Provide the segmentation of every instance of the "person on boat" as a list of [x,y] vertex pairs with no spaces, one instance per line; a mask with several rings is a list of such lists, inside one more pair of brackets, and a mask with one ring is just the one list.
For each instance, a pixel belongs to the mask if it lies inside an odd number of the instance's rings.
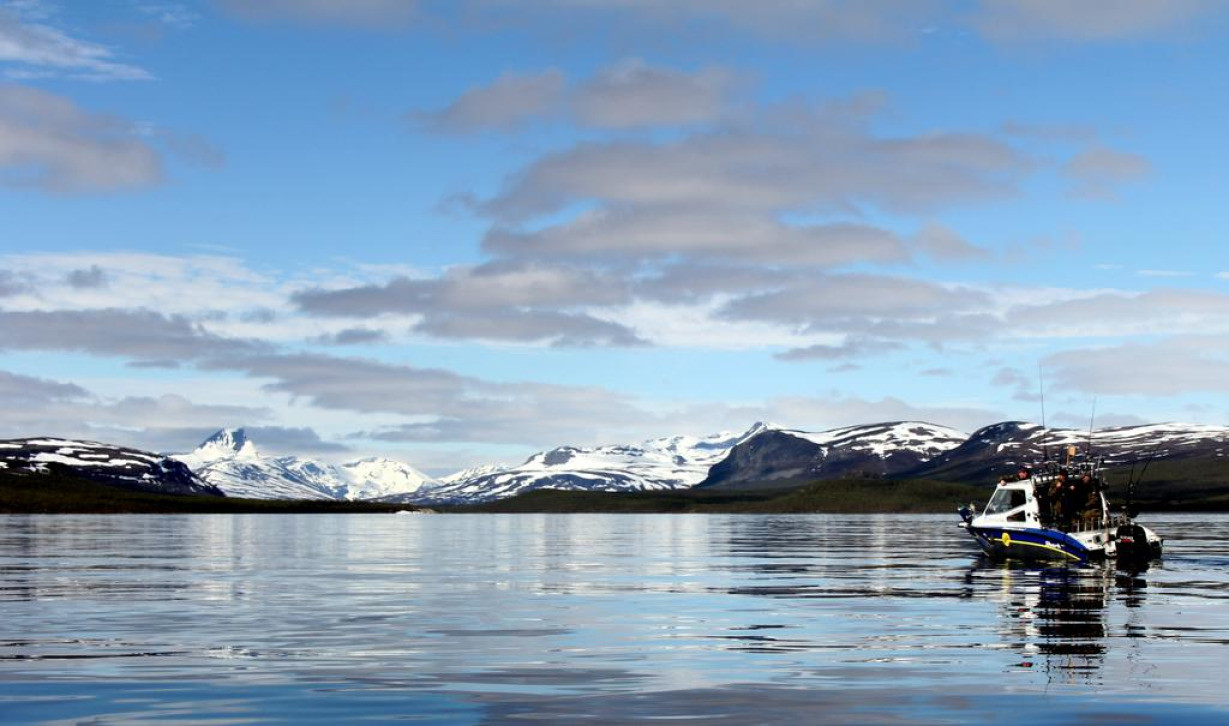
[[[1032,477],[1031,470],[1026,467],[1022,466],[1018,470],[1014,481],[1023,481]],[[1005,484],[1013,481],[1012,477],[1009,475],[1004,475],[1000,477],[998,484]]]
[[1071,479],[1066,469],[1059,471],[1058,480],[1060,487],[1061,507],[1063,515],[1062,521],[1065,529],[1071,529],[1078,523],[1087,498],[1084,494],[1078,481]]
[[1090,472],[1085,472],[1080,479],[1077,491],[1077,496],[1082,496],[1083,502],[1081,509],[1083,524],[1087,527],[1094,525],[1100,516],[1100,499],[1097,495],[1099,491],[1098,483]]
[[[1033,489],[1038,505],[1039,517],[1043,525],[1049,525],[1053,523],[1056,517],[1057,499],[1053,492],[1054,482],[1047,483],[1041,479],[1034,481]],[[1017,480],[1021,481],[1033,479],[1033,471],[1027,467],[1021,466],[1017,473]]]
[[1047,494],[1050,507],[1050,516],[1051,526],[1061,529],[1066,529],[1066,521],[1072,511],[1072,503],[1069,498],[1070,483],[1066,469],[1060,469],[1050,483]]

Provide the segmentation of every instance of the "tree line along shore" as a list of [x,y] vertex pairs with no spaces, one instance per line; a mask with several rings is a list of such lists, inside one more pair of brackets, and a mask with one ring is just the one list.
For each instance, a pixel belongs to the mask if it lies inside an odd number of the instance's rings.
[[[888,513],[949,513],[962,503],[983,504],[994,486],[916,479],[844,478],[811,482],[798,486],[737,491],[682,490],[622,493],[541,489],[505,499],[472,506],[434,507],[431,511],[446,513]],[[411,505],[361,501],[243,499],[211,496],[160,494],[110,486],[61,472],[32,475],[0,471],[0,513],[387,513],[420,509]],[[1222,468],[1188,462],[1157,462],[1135,493],[1134,501],[1142,511],[1229,511],[1229,487]],[[1126,500],[1126,472],[1113,472],[1108,479],[1110,502],[1121,506]]]

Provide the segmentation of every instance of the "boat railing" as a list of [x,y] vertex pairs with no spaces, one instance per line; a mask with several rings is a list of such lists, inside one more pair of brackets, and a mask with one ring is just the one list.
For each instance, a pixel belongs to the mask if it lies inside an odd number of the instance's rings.
[[1121,525],[1130,523],[1130,519],[1126,515],[1117,513],[1111,514],[1107,517],[1103,517],[1099,514],[1095,517],[1085,518],[1081,518],[1069,524],[1064,530],[1069,533],[1075,533],[1098,530],[1109,529],[1115,529]]

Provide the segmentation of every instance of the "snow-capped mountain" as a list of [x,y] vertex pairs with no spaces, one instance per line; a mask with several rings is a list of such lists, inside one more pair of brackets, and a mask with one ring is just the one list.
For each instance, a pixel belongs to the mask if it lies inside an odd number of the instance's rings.
[[991,482],[996,476],[1012,472],[1017,466],[1035,464],[1047,456],[1052,460],[1061,458],[1068,447],[1075,446],[1080,456],[1090,449],[1096,459],[1103,457],[1108,465],[1128,465],[1154,457],[1158,460],[1192,459],[1196,458],[1223,459],[1229,449],[1229,427],[1197,424],[1167,423],[1105,428],[1093,431],[1091,437],[1088,430],[1043,428],[1037,424],[1021,422],[1004,422],[985,427],[975,432],[963,443],[928,462],[908,475],[956,481]]
[[766,429],[766,424],[758,424],[742,434],[723,433],[705,437],[678,436],[654,439],[636,444],[589,447],[566,446],[535,454],[519,466],[477,472],[467,476],[462,472],[446,478],[439,486],[419,494],[393,500],[427,503],[471,504],[502,498],[541,488],[600,491],[640,491],[690,488],[705,478],[711,466],[722,459],[732,447]]
[[136,490],[172,494],[195,494],[221,496],[223,492],[196,477],[189,468],[177,460],[158,454],[95,442],[53,438],[0,440],[0,472],[21,474],[34,474],[59,471],[102,484]]
[[352,500],[359,499],[375,499],[395,495],[420,492],[438,486],[439,482],[406,463],[385,458],[373,457],[340,464],[339,468],[350,483],[342,489],[336,490],[341,498]]
[[721,489],[776,488],[813,480],[855,475],[894,476],[917,467],[965,442],[968,435],[955,429],[923,422],[891,422],[839,428],[816,433],[768,427],[747,438],[729,451],[728,455],[714,465],[699,487]]
[[443,484],[454,484],[484,476],[499,473],[506,471],[512,467],[510,465],[494,464],[487,464],[470,467],[439,478],[439,481]]
[[262,454],[243,429],[222,429],[207,439],[194,451],[174,457],[189,467],[201,478],[223,490],[228,496],[259,499],[284,499],[347,500],[370,499],[417,492],[437,485],[436,481],[406,463],[382,458],[366,458],[338,465],[294,456],[273,457]]
[[[1017,465],[1039,463],[1046,452],[1053,461],[1070,445],[1086,452],[1090,441],[1088,430],[1046,429],[1031,423],[1005,422],[985,427],[969,436],[951,428],[920,422],[893,422],[840,428],[814,433],[758,423],[743,434],[719,434],[701,438],[682,436],[654,439],[637,444],[594,447],[565,446],[536,454],[517,467],[482,465],[434,481],[406,463],[374,457],[337,465],[293,456],[273,457],[262,454],[243,429],[220,430],[192,452],[172,458],[133,449],[83,441],[49,438],[0,441],[0,475],[62,471],[101,483],[149,491],[210,494],[257,498],[332,499],[377,499],[391,502],[454,504],[480,503],[542,488],[605,491],[630,491],[702,488],[729,489],[778,488],[817,480],[854,476],[933,479],[991,485],[999,475],[1013,472]],[[1196,465],[1214,481],[1224,481],[1221,471],[1229,471],[1229,427],[1168,423],[1098,429],[1091,435],[1091,451],[1112,466],[1154,459],[1183,462],[1175,492]]]

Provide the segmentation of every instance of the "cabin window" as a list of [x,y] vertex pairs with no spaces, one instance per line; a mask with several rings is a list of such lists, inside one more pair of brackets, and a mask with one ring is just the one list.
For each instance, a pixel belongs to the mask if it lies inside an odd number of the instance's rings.
[[1023,506],[1026,502],[1026,497],[1025,492],[1021,489],[997,489],[986,507],[984,514],[991,515],[1002,514],[1018,507]]

